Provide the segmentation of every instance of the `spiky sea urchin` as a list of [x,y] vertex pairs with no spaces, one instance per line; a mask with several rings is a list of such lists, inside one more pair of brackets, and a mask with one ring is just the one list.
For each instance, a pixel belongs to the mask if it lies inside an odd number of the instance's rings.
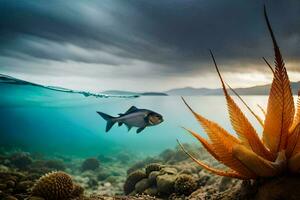
[[34,196],[42,197],[47,200],[57,200],[68,199],[71,197],[73,189],[73,182],[71,177],[67,174],[63,172],[59,171],[58,172],[54,172],[48,173],[43,176],[37,181],[32,190],[31,195]]
[[214,168],[201,161],[198,160],[186,151],[181,144],[181,148],[198,164],[209,171],[218,175],[243,179],[256,179],[262,177],[272,177],[279,176],[285,173],[293,173],[295,174],[300,172],[300,95],[298,95],[298,104],[296,108],[294,106],[293,96],[288,76],[281,53],[270,24],[265,7],[264,14],[267,26],[270,33],[273,44],[275,55],[275,70],[267,63],[272,70],[274,76],[270,91],[267,110],[264,121],[254,113],[241,97],[227,84],[227,85],[249,110],[263,127],[262,139],[260,139],[256,131],[238,106],[228,93],[226,87],[215,60],[214,55],[210,52],[216,69],[221,81],[229,112],[231,123],[239,138],[234,137],[224,129],[214,122],[207,119],[197,113],[184,101],[184,102],[204,129],[209,137],[209,141],[191,130],[188,130],[206,149],[214,158],[231,169],[227,171]]

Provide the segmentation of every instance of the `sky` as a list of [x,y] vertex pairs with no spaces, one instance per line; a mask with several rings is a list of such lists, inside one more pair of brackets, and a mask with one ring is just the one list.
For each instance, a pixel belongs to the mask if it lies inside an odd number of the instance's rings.
[[196,87],[218,88],[220,84],[208,50],[212,49],[224,78],[232,87],[245,87],[270,83],[272,79],[272,73],[262,60],[263,56],[273,63],[273,56],[272,45],[263,16],[263,5],[266,5],[270,20],[286,63],[291,81],[300,81],[300,0],[246,0],[242,1],[230,0],[103,0],[96,1],[90,0],[30,0],[26,1],[14,0],[0,0],[0,73],[42,84],[91,91],[116,90],[147,91],[163,91],[174,88],[183,87]]

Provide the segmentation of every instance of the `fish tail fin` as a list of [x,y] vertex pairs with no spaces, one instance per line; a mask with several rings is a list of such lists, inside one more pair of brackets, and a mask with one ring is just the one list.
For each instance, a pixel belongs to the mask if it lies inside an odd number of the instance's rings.
[[106,132],[108,132],[116,122],[114,119],[115,118],[107,114],[97,111],[97,112],[103,119],[107,121],[106,128]]

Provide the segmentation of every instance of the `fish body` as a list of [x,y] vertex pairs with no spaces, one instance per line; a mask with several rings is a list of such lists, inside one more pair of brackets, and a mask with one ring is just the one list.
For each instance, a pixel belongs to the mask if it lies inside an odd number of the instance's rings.
[[102,112],[97,111],[97,112],[101,117],[107,121],[106,130],[107,133],[112,127],[116,122],[120,126],[124,124],[128,127],[128,132],[132,127],[136,127],[138,128],[136,132],[139,133],[145,129],[146,127],[151,126],[157,125],[163,122],[163,116],[153,111],[146,109],[139,109],[134,106],[132,106],[128,111],[123,114],[119,114],[119,116],[118,117],[114,117],[109,115]]

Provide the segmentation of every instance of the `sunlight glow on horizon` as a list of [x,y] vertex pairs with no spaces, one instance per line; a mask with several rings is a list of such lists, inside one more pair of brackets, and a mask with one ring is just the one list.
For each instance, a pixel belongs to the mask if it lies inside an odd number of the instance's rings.
[[[121,90],[143,92],[147,91],[162,92],[166,91],[170,89],[187,87],[198,88],[210,88],[212,89],[221,87],[219,78],[218,78],[216,73],[209,73],[190,76],[176,77],[172,77],[161,80],[162,84],[158,85],[156,83],[156,77],[148,77],[143,84],[140,84],[139,78],[135,79],[131,77],[125,77],[122,79],[117,79],[108,77],[106,78],[99,78],[84,76],[61,75],[35,74],[29,74],[21,72],[14,72],[16,73],[1,71],[1,73],[20,79],[48,86],[57,86],[71,89],[98,92],[108,90]],[[272,73],[261,73],[256,71],[251,73],[233,72],[222,72],[223,77],[230,86],[234,88],[242,88],[255,86],[269,84],[272,82]],[[288,73],[291,82],[296,82],[300,81],[300,72],[289,71]]]

